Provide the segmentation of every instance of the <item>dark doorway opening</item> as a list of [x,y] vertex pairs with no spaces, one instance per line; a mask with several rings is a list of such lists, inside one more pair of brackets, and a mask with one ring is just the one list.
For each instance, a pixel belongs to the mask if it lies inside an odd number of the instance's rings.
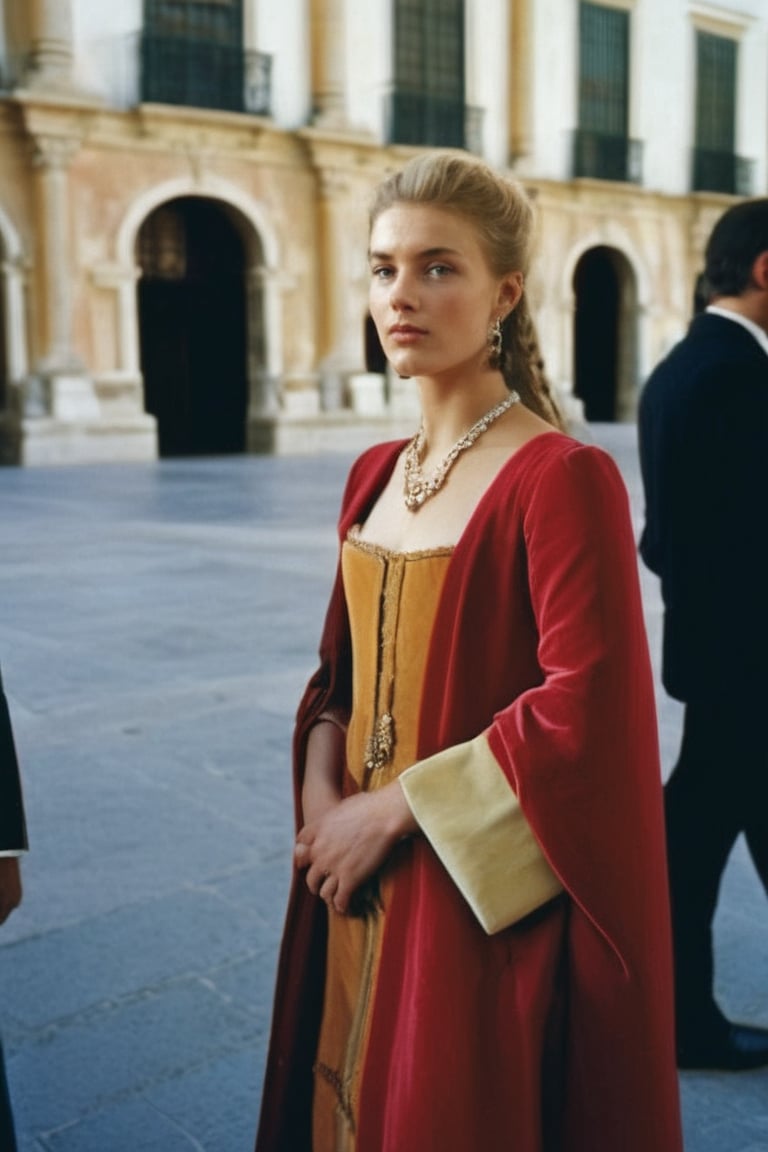
[[160,206],[145,221],[138,236],[140,345],[146,410],[157,419],[160,456],[213,455],[244,452],[246,439],[247,391],[245,256],[242,236],[226,209],[215,201],[198,198],[180,198]]
[[365,323],[365,351],[366,371],[371,373],[386,374],[388,363],[378,335],[376,327],[372,317],[368,313]]
[[586,419],[591,422],[612,422],[616,419],[619,378],[619,326],[621,314],[621,284],[615,251],[607,247],[601,246],[589,250],[579,261],[574,274],[575,310],[574,353],[574,391],[584,404]]

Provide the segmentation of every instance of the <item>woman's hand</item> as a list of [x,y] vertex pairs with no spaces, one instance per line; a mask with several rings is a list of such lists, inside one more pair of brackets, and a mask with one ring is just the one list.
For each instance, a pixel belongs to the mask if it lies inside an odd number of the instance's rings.
[[325,810],[323,814],[304,825],[297,838],[294,857],[297,868],[307,869],[306,882],[311,892],[319,896],[339,914],[346,913],[356,890],[380,868],[400,838],[417,830],[417,825],[398,780],[379,790],[352,795]]

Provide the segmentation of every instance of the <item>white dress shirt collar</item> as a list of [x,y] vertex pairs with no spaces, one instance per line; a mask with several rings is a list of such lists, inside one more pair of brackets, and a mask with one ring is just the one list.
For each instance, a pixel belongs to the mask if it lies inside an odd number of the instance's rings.
[[716,305],[708,305],[705,312],[712,314],[731,320],[739,324],[751,333],[766,354],[768,356],[768,333],[753,321],[736,312],[729,309],[721,308]]

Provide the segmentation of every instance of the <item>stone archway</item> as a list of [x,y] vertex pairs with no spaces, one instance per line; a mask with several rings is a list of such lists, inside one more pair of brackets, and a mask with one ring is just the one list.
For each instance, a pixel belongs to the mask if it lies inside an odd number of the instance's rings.
[[263,334],[253,333],[253,325],[261,325],[261,308],[252,309],[254,287],[248,283],[247,270],[260,260],[247,250],[244,223],[236,212],[218,200],[185,195],[160,204],[145,218],[136,239],[136,261],[140,269],[138,296],[140,352],[146,410],[157,418],[160,456],[213,455],[245,451],[249,397],[249,346],[263,345]]
[[608,422],[632,418],[635,412],[637,388],[637,351],[638,295],[635,274],[626,256],[619,249],[598,244],[584,252],[576,265],[573,275],[574,310],[573,373],[575,394],[584,404],[585,416],[588,422]]

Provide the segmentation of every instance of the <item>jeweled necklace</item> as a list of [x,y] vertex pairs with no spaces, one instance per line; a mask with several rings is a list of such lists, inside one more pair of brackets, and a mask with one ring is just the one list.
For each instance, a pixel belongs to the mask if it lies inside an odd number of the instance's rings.
[[428,478],[421,468],[421,457],[424,450],[425,436],[423,424],[407,446],[405,453],[404,500],[406,507],[411,511],[417,511],[425,501],[438,492],[444,483],[449,472],[459,455],[471,447],[475,442],[490,426],[498,418],[521,399],[516,391],[511,391],[507,397],[484,415],[466,432],[456,442],[441,462]]

